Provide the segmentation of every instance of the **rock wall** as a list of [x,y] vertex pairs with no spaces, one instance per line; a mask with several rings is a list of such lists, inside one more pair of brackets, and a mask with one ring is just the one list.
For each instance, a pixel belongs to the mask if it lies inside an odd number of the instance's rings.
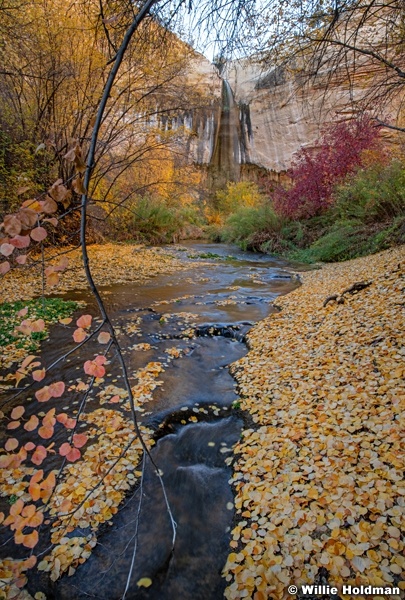
[[[247,58],[227,64],[224,74],[234,91],[235,101],[239,104],[241,127],[241,152],[242,162],[263,167],[277,174],[285,171],[290,167],[293,156],[301,146],[313,147],[319,137],[321,129],[327,124],[351,118],[361,109],[370,79],[366,61],[359,60],[354,78],[349,83],[344,76],[330,84],[327,69],[317,77],[316,81],[300,86],[296,78],[280,68],[269,68],[265,70]],[[384,129],[384,135],[388,143],[398,144],[398,135],[390,129]]]

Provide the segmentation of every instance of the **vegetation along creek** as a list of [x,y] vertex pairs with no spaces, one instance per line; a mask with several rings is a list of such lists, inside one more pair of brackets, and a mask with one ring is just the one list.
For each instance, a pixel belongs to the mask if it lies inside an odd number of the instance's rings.
[[[172,254],[186,264],[186,269],[170,274],[160,274],[143,284],[125,283],[100,288],[119,336],[130,374],[136,378],[135,394],[137,414],[146,438],[155,442],[151,447],[151,456],[161,475],[176,528],[176,540],[172,551],[173,530],[160,481],[150,460],[144,460],[144,473],[141,485],[141,449],[123,458],[126,468],[120,482],[124,496],[113,519],[107,519],[97,533],[97,544],[92,531],[91,521],[79,516],[59,543],[63,551],[77,539],[90,543],[88,557],[70,577],[51,577],[56,561],[49,560],[29,572],[28,588],[32,595],[41,590],[49,598],[68,599],[88,597],[118,599],[126,592],[126,597],[158,599],[188,598],[215,599],[222,597],[226,582],[221,575],[229,550],[230,533],[234,517],[233,493],[229,481],[232,471],[232,448],[240,438],[246,417],[239,409],[236,385],[227,367],[246,353],[245,335],[252,324],[276,310],[274,301],[278,295],[288,293],[299,285],[299,278],[287,271],[288,263],[282,260],[242,251],[227,245],[188,243],[181,247],[157,249],[157,257]],[[75,411],[83,411],[81,429],[91,436],[100,410],[107,409],[99,416],[114,428],[114,421],[129,410],[115,360],[108,365],[101,397],[98,383],[90,390],[84,411],[80,393],[85,385],[78,372],[79,367],[72,356],[60,365],[57,377],[66,383]],[[68,350],[74,346],[71,329],[67,328],[64,335],[43,342],[42,361],[48,365],[59,358],[61,345]],[[94,469],[90,459],[78,468],[87,481],[67,475],[66,486],[73,485],[83,499]],[[80,290],[68,292],[64,299],[86,302],[86,310],[96,318],[94,299]],[[3,530],[1,539],[7,554],[15,556],[26,551],[15,545],[7,530]],[[50,452],[41,467],[46,472],[61,465],[62,457]],[[55,398],[48,404],[58,412],[66,410],[66,398]],[[19,429],[13,433],[22,445],[32,438],[32,433]],[[35,554],[42,558],[49,552],[50,532]],[[108,461],[111,442],[103,449],[98,432],[99,458]],[[24,402],[26,418],[38,411],[34,402]],[[89,359],[93,356],[97,341],[90,342],[84,347]],[[57,441],[67,439],[66,429],[62,426]],[[16,406],[22,403],[21,396],[11,402]],[[137,557],[131,570],[135,547]]]

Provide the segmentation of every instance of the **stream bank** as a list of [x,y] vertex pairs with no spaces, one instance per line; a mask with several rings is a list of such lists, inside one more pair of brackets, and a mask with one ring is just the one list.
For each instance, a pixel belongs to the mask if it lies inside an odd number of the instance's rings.
[[234,450],[237,455],[233,478],[237,523],[232,532],[231,551],[225,570],[228,586],[224,595],[229,599],[280,600],[288,598],[288,585],[298,588],[304,584],[329,585],[341,590],[343,586],[377,586],[384,590],[383,598],[400,598],[405,589],[404,541],[405,537],[405,499],[404,467],[405,351],[404,338],[405,246],[342,263],[324,265],[321,271],[302,274],[303,286],[276,301],[281,310],[260,322],[248,333],[249,353],[231,366],[238,383],[242,409],[252,414],[254,426],[246,430]]

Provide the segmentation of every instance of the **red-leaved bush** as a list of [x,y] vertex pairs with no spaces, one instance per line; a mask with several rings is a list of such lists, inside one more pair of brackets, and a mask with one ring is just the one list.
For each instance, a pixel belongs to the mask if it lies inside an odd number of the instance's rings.
[[292,180],[292,186],[289,190],[280,186],[274,191],[273,201],[276,212],[281,215],[292,218],[308,218],[321,213],[330,206],[334,187],[344,179],[347,174],[356,170],[362,163],[362,155],[365,150],[374,149],[378,144],[380,130],[370,118],[365,115],[354,120],[333,125],[324,131],[315,151],[302,148],[296,155],[289,173]]

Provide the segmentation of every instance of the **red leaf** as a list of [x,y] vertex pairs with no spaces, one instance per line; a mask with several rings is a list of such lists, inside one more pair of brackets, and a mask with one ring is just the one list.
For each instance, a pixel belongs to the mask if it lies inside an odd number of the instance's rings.
[[4,275],[9,271],[11,267],[9,262],[7,261],[0,263],[0,274]]
[[39,242],[43,241],[47,236],[47,232],[45,228],[39,226],[33,229],[30,234],[31,237],[34,241]]
[[59,449],[59,454],[62,456],[66,456],[71,450],[72,449],[69,443],[66,442],[62,444]]
[[66,455],[67,460],[71,462],[74,462],[80,459],[81,457],[81,451],[76,448],[72,448],[70,452]]
[[0,247],[0,252],[2,255],[7,257],[11,255],[13,252],[15,248],[12,244],[7,243],[3,243]]
[[65,413],[60,413],[60,414],[56,416],[56,420],[66,427],[67,429],[71,429],[75,427],[76,423],[76,419],[68,417],[69,416]]
[[84,363],[84,370],[86,374],[99,378],[104,376],[105,372],[105,368],[101,365],[97,364],[95,361],[91,361],[89,360]]
[[29,236],[28,235],[24,236],[18,235],[10,239],[10,244],[11,244],[17,248],[22,249],[20,248],[25,248],[29,246],[31,241]]
[[65,390],[65,383],[61,381],[57,382],[53,382],[49,387],[49,391],[52,397],[53,397],[57,398],[62,396]]
[[86,332],[81,328],[77,328],[73,334],[73,338],[76,343],[79,343],[85,340],[87,336]]
[[89,327],[90,327],[92,320],[92,316],[90,315],[82,315],[76,322],[77,327],[85,329]]
[[[29,355],[29,356],[25,358],[22,364],[22,368],[24,368],[37,356],[33,355]],[[27,315],[28,311],[28,307],[26,306],[17,313],[18,316],[23,317]]]
[[43,319],[38,319],[32,322],[32,332],[42,332],[45,328],[45,323]]
[[20,425],[20,421],[12,421],[7,425],[7,429],[8,429],[12,430],[18,428]]
[[57,210],[57,205],[53,198],[47,196],[45,200],[40,202],[41,208],[43,213],[50,214],[55,213]]
[[[34,207],[36,207],[37,201],[29,200],[23,203],[27,206],[19,210],[18,216],[21,223],[23,229],[27,230],[34,226],[37,222],[38,215]],[[18,233],[12,235],[17,235],[21,232],[16,232]],[[30,205],[28,208],[28,203]]]
[[107,360],[105,356],[103,355],[98,355],[94,360],[94,361],[96,364],[101,366],[101,365],[105,364]]
[[110,341],[111,337],[110,333],[106,332],[101,332],[97,338],[99,343],[102,344],[106,344]]
[[30,451],[34,450],[36,446],[35,445],[33,442],[27,442],[24,446],[25,450]]
[[73,437],[73,443],[76,448],[80,448],[85,445],[88,439],[87,435],[85,434],[74,434]]
[[50,217],[52,218],[45,218],[44,217],[43,222],[48,222],[52,224],[55,228],[58,224],[58,219],[54,217]]
[[11,214],[6,216],[4,219],[4,229],[7,234],[12,237],[20,234],[22,228],[22,224],[20,220],[19,215]]

